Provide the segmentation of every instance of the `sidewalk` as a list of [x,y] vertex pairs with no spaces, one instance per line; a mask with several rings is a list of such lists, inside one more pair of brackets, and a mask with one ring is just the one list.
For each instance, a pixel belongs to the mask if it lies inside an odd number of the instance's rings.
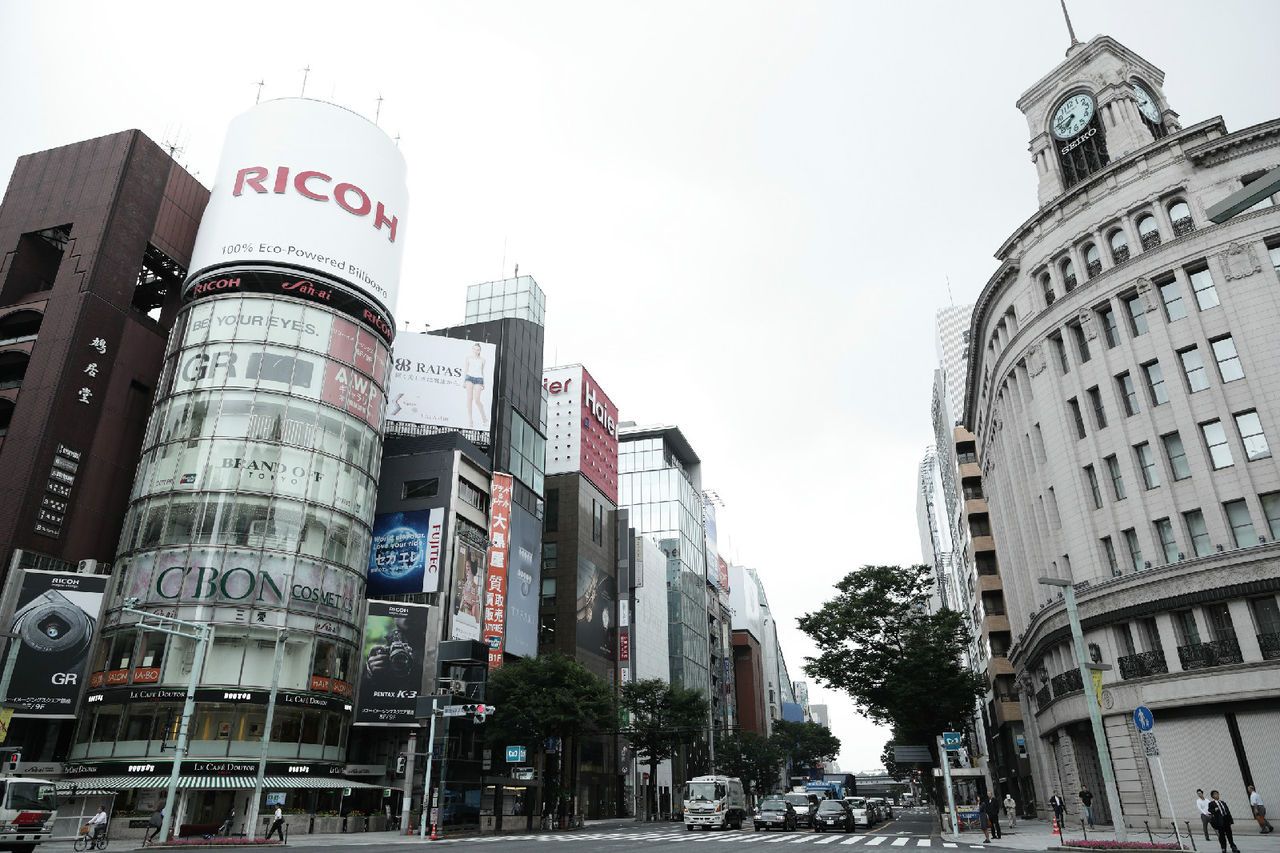
[[[1052,820],[1019,818],[1015,827],[1002,823],[1002,838],[990,840],[989,847],[1028,848],[1051,848],[1060,846],[1063,841],[1098,840],[1115,840],[1114,826],[1100,824],[1093,829],[1081,827],[1079,818],[1068,816],[1061,836],[1053,833]],[[1260,835],[1256,822],[1250,819],[1246,825],[1238,821],[1233,827],[1236,844],[1243,853],[1280,853],[1280,834]],[[1193,838],[1188,840],[1185,823],[1178,824],[1183,848],[1201,853],[1220,853],[1216,832],[1210,830],[1210,841],[1205,842],[1198,819],[1192,824]],[[1171,822],[1160,826],[1152,825],[1150,839],[1145,827],[1128,827],[1127,840],[1132,843],[1171,843],[1175,842]],[[961,835],[969,843],[976,837],[981,844],[981,831],[967,831]]]

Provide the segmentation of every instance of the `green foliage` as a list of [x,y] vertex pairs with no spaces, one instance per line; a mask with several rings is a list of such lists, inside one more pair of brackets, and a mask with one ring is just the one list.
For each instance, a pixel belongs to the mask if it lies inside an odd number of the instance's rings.
[[772,740],[789,763],[794,772],[802,768],[814,768],[825,758],[839,753],[841,744],[840,740],[832,734],[828,728],[817,723],[780,720],[774,722]]
[[682,744],[693,742],[707,733],[709,705],[703,694],[698,690],[672,685],[660,679],[647,679],[623,684],[619,703],[631,716],[627,735],[638,758],[650,765],[650,782],[646,805],[647,813],[656,806],[657,765],[663,760],[674,757]]
[[752,732],[743,731],[729,734],[720,738],[716,748],[717,769],[726,775],[742,778],[747,794],[763,795],[778,789],[780,770],[786,754],[773,740]]
[[847,575],[837,585],[837,595],[816,612],[800,617],[799,626],[823,651],[815,658],[806,658],[805,672],[817,681],[845,691],[872,720],[893,726],[900,743],[929,744],[943,730],[963,730],[977,699],[985,690],[985,680],[962,664],[961,655],[970,638],[961,614],[946,608],[930,615],[926,610],[932,583],[930,567],[865,566]]
[[561,654],[550,654],[508,662],[489,673],[485,699],[499,709],[486,724],[485,739],[490,746],[516,744],[539,745],[548,737],[566,739],[576,734],[612,729],[617,718],[616,705],[611,688],[579,663]]

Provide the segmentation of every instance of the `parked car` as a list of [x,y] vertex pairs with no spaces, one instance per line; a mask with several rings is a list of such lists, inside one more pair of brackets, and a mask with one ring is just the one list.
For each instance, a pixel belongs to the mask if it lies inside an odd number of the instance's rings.
[[798,825],[810,828],[814,827],[814,817],[818,809],[819,801],[817,795],[795,792],[783,794],[784,799],[793,806],[796,812]]
[[894,818],[892,804],[887,799],[878,797],[868,798],[877,808],[883,819],[890,820]]
[[821,802],[816,813],[814,829],[819,832],[831,829],[839,829],[845,832],[852,832],[856,830],[856,819],[851,808],[842,800],[829,799]]
[[756,811],[754,819],[754,827],[756,831],[767,830],[777,827],[784,830],[796,830],[798,823],[798,819],[796,811],[792,804],[781,796],[771,796],[764,799]]
[[874,823],[872,817],[874,813],[874,809],[869,808],[865,797],[857,796],[845,797],[845,802],[849,805],[857,822],[867,828],[871,827]]

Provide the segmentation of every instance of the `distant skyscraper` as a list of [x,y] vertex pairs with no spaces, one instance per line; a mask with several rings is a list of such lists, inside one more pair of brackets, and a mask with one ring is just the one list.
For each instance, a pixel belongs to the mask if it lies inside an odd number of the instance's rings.
[[964,404],[964,379],[967,369],[968,357],[969,327],[974,305],[946,306],[937,311],[935,329],[935,344],[939,363],[944,376],[950,420],[949,424],[955,424],[962,416]]

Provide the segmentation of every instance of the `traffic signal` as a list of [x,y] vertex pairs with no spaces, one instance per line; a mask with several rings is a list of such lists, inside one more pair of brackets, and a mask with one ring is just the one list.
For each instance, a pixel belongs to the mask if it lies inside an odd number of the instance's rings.
[[407,755],[401,754],[397,757],[395,770],[396,774],[402,775],[405,771],[407,763]]
[[12,750],[7,753],[6,767],[7,773],[16,773],[18,770],[18,766],[22,758],[22,754],[21,750]]
[[484,704],[465,704],[463,707],[466,714],[475,714],[484,715],[490,712],[491,707]]

